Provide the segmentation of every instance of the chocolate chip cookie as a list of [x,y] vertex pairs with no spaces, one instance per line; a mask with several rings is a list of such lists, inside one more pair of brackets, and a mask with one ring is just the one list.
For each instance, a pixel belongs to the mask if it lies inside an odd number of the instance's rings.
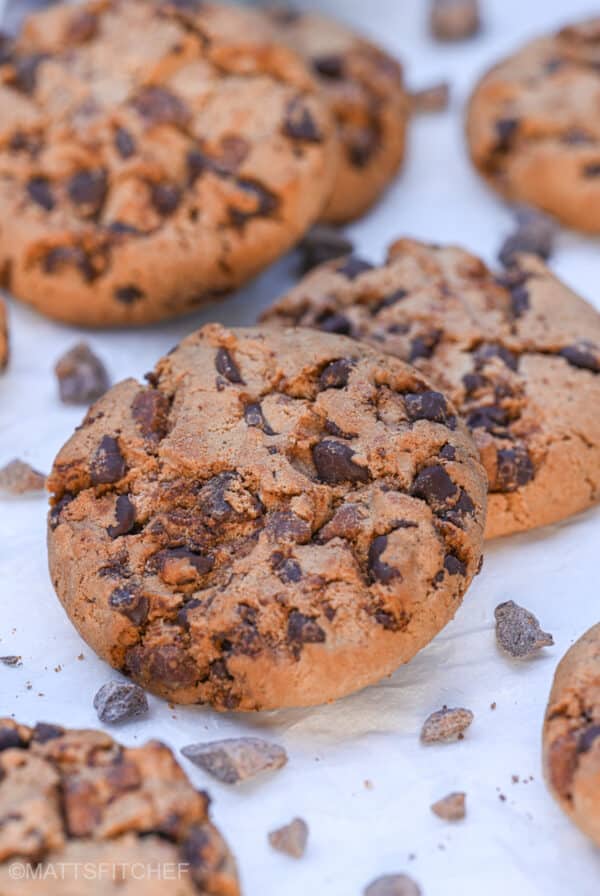
[[84,638],[101,657],[149,689],[173,701],[208,703],[218,709],[256,710],[323,703],[370,684],[410,659],[451,619],[480,563],[487,484],[475,447],[449,401],[412,367],[339,335],[278,328],[226,330],[215,323],[191,335],[157,365],[146,387],[131,379],[116,386],[93,406],[81,427],[58,454],[50,480],[49,556],[52,580],[66,611]]
[[433,246],[402,239],[391,247],[386,263],[378,269],[355,257],[325,265],[311,274],[264,315],[266,321],[314,327],[359,338],[414,365],[451,397],[476,440],[491,484],[486,535],[490,538],[555,522],[592,505],[600,499],[600,314],[560,282],[535,256],[520,256],[519,265],[503,278],[496,278],[480,260],[458,248]]
[[9,356],[9,345],[8,324],[5,306],[3,301],[0,297],[0,373],[6,368]]
[[332,196],[321,217],[331,223],[343,223],[361,216],[377,201],[399,170],[404,157],[406,128],[410,109],[408,94],[404,86],[402,67],[393,57],[343,24],[313,12],[303,14],[282,9],[267,11],[276,39],[300,54],[314,74],[336,122],[340,146],[335,184]]
[[31,728],[9,719],[0,719],[0,890],[4,896],[40,894],[67,896],[122,893],[150,896],[240,896],[235,862],[223,838],[210,821],[208,794],[194,789],[168,748],[155,740],[137,748],[123,747],[103,732],[92,730],[69,730],[43,722]]
[[600,102],[600,17],[562,29],[555,34],[532,41],[496,66],[483,77],[472,96],[468,112],[467,129],[472,159],[487,181],[502,194],[543,208],[571,227],[590,232],[600,232],[600,124],[596,113]]
[[587,836],[600,846],[600,624],[593,627],[576,642],[564,656],[557,669],[546,713],[543,734],[543,750],[544,768],[548,786],[561,807]]
[[95,0],[84,6],[60,5],[30,18],[17,41],[0,43],[0,280],[18,296],[50,316],[76,324],[99,326],[143,323],[186,312],[237,287],[291,246],[320,214],[333,186],[336,144],[330,116],[307,69],[296,54],[272,42],[259,12],[191,0]]

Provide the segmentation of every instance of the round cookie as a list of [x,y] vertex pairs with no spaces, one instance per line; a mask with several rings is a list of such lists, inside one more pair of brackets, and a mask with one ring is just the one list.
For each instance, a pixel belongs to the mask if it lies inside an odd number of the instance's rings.
[[[75,324],[99,326],[145,323],[188,311],[237,287],[294,244],[321,212],[333,186],[337,142],[331,120],[312,78],[296,54],[272,43],[262,17],[255,11],[190,0],[93,0],[85,6],[60,5],[29,19],[15,44],[3,43],[0,50],[0,270],[5,272],[5,287],[49,316]],[[131,34],[144,34],[144,40],[131,40]]]
[[503,279],[496,279],[481,261],[458,248],[433,246],[402,239],[391,247],[386,264],[376,269],[354,257],[326,265],[313,272],[263,316],[266,321],[305,326],[351,335],[415,365],[452,399],[474,435],[490,482],[486,536],[490,538],[555,522],[584,509],[600,500],[600,314],[553,276],[543,263],[533,256],[521,256],[519,266]]
[[5,370],[8,363],[9,355],[9,346],[8,323],[5,305],[2,299],[0,297],[0,373]]
[[561,807],[584,833],[600,847],[600,624],[597,624],[582,636],[564,656],[557,668],[546,712],[543,733],[543,758],[545,775],[549,788]]
[[[31,728],[7,718],[0,720],[0,890],[4,896],[31,896],[42,892],[47,896],[110,896],[117,893],[132,896],[240,896],[236,864],[223,838],[210,821],[208,794],[194,789],[169,749],[156,740],[139,747],[124,747],[102,732],[94,730],[68,730],[43,722]],[[26,875],[27,867],[39,876]]]
[[400,168],[405,152],[406,129],[410,110],[409,97],[403,83],[402,67],[393,57],[343,24],[314,12],[303,13],[281,10],[271,10],[266,13],[274,28],[274,38],[299,53],[311,69],[329,106],[336,124],[340,143],[340,150],[333,193],[321,216],[324,221],[340,224],[360,217],[379,199]]
[[556,34],[532,41],[489,71],[477,85],[470,102],[467,119],[467,135],[473,162],[492,186],[507,197],[544,208],[569,226],[583,231],[600,232],[600,123],[596,114],[600,100],[600,17],[560,30]]
[[49,565],[57,594],[80,633],[100,656],[150,690],[178,703],[205,702],[218,709],[255,710],[323,703],[373,683],[410,659],[452,618],[480,562],[486,499],[486,480],[474,446],[450,404],[415,370],[368,347],[336,335],[277,328],[226,330],[215,323],[190,336],[158,364],[145,388],[131,378],[112,389],[91,409],[83,425],[58,454],[49,482],[53,506],[49,522]]

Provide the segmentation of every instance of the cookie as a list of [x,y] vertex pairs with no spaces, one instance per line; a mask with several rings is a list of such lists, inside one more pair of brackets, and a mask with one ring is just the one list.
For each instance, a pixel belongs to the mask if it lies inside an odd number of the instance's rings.
[[600,847],[600,623],[585,633],[566,653],[557,668],[546,712],[543,733],[543,758],[546,781],[553,795],[561,807],[584,833]]
[[415,365],[454,401],[477,442],[490,484],[486,537],[490,538],[555,522],[595,504],[600,498],[600,314],[553,276],[536,256],[520,256],[520,266],[504,279],[495,278],[481,260],[458,248],[433,246],[402,239],[391,247],[386,263],[378,269],[353,257],[318,268],[263,316],[266,321],[313,327],[351,335]]
[[5,369],[8,363],[9,355],[9,346],[8,323],[5,305],[2,299],[0,297],[0,373]]
[[321,217],[324,221],[340,224],[360,217],[374,205],[398,172],[404,158],[407,124],[410,111],[409,97],[404,85],[402,66],[390,55],[343,24],[314,12],[302,13],[279,9],[266,12],[274,30],[274,38],[297,52],[312,70],[336,123],[340,146],[333,193]]
[[28,896],[40,893],[64,896],[123,893],[148,896],[240,896],[236,865],[226,843],[210,820],[208,794],[195,790],[168,748],[156,740],[139,747],[124,747],[102,732],[94,730],[69,730],[42,722],[31,728],[7,718],[0,720],[0,890],[4,896]]
[[[13,293],[51,317],[79,325],[102,326],[146,323],[189,311],[236,288],[294,244],[320,214],[333,186],[336,146],[333,125],[310,74],[295,53],[273,44],[258,12],[191,0],[94,0],[85,6],[60,5],[30,18],[15,45],[3,43],[0,53],[0,260],[0,276]],[[144,34],[144,41],[131,41],[131,34]]]
[[473,444],[449,403],[417,371],[343,336],[280,328],[226,330],[215,323],[191,335],[157,365],[146,388],[131,378],[112,389],[91,409],[82,426],[58,454],[50,480],[49,559],[57,594],[80,633],[101,657],[151,691],[179,703],[207,703],[220,710],[256,710],[323,703],[373,683],[410,659],[452,618],[480,562],[487,484]]
[[467,119],[467,133],[473,162],[489,183],[504,196],[544,208],[570,227],[589,232],[600,232],[600,128],[596,113],[600,99],[600,17],[560,30],[555,34],[532,41],[489,71],[478,84],[470,101]]

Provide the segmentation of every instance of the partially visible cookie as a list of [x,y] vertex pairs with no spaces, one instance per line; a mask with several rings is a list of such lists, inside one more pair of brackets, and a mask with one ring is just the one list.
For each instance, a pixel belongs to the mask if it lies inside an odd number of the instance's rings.
[[9,357],[9,345],[8,322],[5,305],[2,299],[0,297],[0,373],[6,368]]
[[561,807],[587,836],[600,846],[600,623],[585,633],[568,651],[557,668],[546,712],[543,733],[543,753],[544,769],[548,786]]
[[361,216],[379,199],[400,168],[404,157],[406,130],[410,109],[409,97],[404,85],[402,66],[392,56],[342,23],[314,12],[303,13],[277,9],[266,12],[273,26],[275,38],[300,54],[314,74],[336,122],[340,146],[334,191],[320,218],[331,223],[344,223]]
[[326,265],[312,273],[264,315],[265,321],[305,326],[351,335],[415,365],[454,401],[474,436],[490,481],[490,494],[486,535],[490,538],[555,522],[584,509],[600,500],[600,314],[558,280],[538,258],[521,255],[519,265],[506,279],[496,279],[481,260],[458,248],[433,246],[402,239],[391,247],[386,264],[377,269],[353,257]]
[[30,18],[15,43],[3,42],[0,48],[0,269],[11,292],[51,317],[81,325],[104,326],[145,323],[189,311],[234,289],[293,245],[320,214],[333,186],[336,146],[333,125],[314,81],[297,55],[274,42],[262,15],[250,9],[188,0],[184,3],[167,0],[93,0],[84,5],[59,4]]
[[101,657],[155,693],[181,703],[209,703],[217,709],[256,710],[323,703],[373,683],[410,659],[453,617],[481,559],[487,483],[474,445],[449,402],[414,369],[367,346],[336,335],[277,328],[228,330],[211,324],[186,339],[156,366],[146,388],[130,378],[104,395],[57,457],[48,484],[53,496],[49,524],[50,570],[57,594],[80,633]]
[[493,187],[510,198],[536,205],[553,214],[568,226],[585,231],[600,232],[600,124],[597,113],[600,100],[600,17],[561,30],[552,35],[534,40],[498,64],[485,75],[475,89],[468,108],[467,131],[472,159],[479,170]]
[[127,893],[133,896],[240,896],[236,865],[227,845],[210,820],[208,794],[195,790],[168,748],[156,740],[139,747],[124,747],[102,732],[94,730],[70,730],[43,722],[31,728],[7,718],[0,720],[0,890],[4,896],[32,896],[41,892],[48,896],[78,896]]

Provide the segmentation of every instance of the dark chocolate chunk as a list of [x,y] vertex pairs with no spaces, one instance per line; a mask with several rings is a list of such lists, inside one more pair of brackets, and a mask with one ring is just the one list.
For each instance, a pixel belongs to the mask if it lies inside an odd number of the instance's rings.
[[413,362],[420,359],[429,359],[433,354],[442,336],[442,332],[438,330],[433,330],[412,339],[410,345],[409,362]]
[[163,216],[168,216],[174,213],[179,205],[181,200],[181,191],[176,185],[165,183],[161,183],[153,186],[151,194],[152,202],[155,209]]
[[482,343],[473,353],[476,369],[482,369],[485,365],[487,361],[498,358],[508,367],[515,372],[518,368],[518,355],[498,343]]
[[38,743],[45,743],[63,736],[65,732],[63,728],[49,723],[40,722],[36,724],[32,736],[32,740]]
[[111,538],[115,538],[129,534],[135,525],[135,507],[127,495],[119,495],[117,499],[115,508],[116,524],[109,526],[107,530],[108,534]]
[[55,205],[55,200],[49,180],[42,176],[31,178],[27,184],[27,192],[30,198],[38,205],[48,211],[52,211]]
[[503,448],[497,451],[497,470],[496,479],[492,491],[511,492],[529,483],[535,477],[535,468],[526,447],[517,445],[513,448]]
[[71,201],[87,214],[96,214],[104,202],[107,190],[107,175],[103,169],[80,171],[69,179],[67,190]]
[[577,753],[586,753],[591,749],[598,738],[600,738],[600,724],[595,724],[585,729],[579,736],[577,743]]
[[388,537],[385,535],[381,535],[374,538],[369,548],[368,557],[368,564],[369,570],[373,579],[387,585],[393,580],[397,578],[402,578],[399,570],[391,566],[382,560],[382,556],[386,549],[388,544]]
[[247,404],[244,409],[244,418],[247,425],[251,427],[255,427],[260,429],[267,435],[272,436],[276,434],[265,419],[260,402]]
[[348,379],[355,362],[351,359],[343,358],[338,360],[331,362],[324,368],[319,378],[319,386],[321,390],[333,388],[337,389],[346,387],[348,383]]
[[466,576],[467,572],[466,564],[462,561],[454,554],[447,554],[444,560],[444,568],[451,576],[455,575]]
[[18,731],[11,728],[0,727],[0,752],[7,749],[17,748],[21,748],[25,746],[20,737]]
[[552,635],[542,630],[538,620],[532,613],[511,600],[498,605],[494,612],[496,623],[496,639],[500,648],[514,658],[525,658],[536,654],[541,648],[554,645],[554,641]]
[[443,394],[436,391],[426,391],[421,393],[408,393],[404,395],[406,409],[408,416],[411,421],[424,420],[441,423],[447,423],[449,418],[447,402]]
[[312,143],[319,143],[323,141],[323,136],[306,104],[299,98],[294,98],[287,106],[285,118],[283,126],[284,133],[289,137],[295,140]]
[[434,509],[446,509],[449,500],[457,494],[457,486],[442,465],[432,465],[422,469],[413,482],[412,491],[413,496],[423,499]]
[[235,182],[239,189],[254,200],[255,208],[251,210],[247,210],[232,206],[228,208],[230,220],[233,226],[237,228],[242,228],[251,218],[258,217],[267,217],[273,214],[278,208],[279,204],[279,200],[275,194],[257,181],[246,178],[237,178]]
[[116,130],[114,139],[117,150],[119,154],[123,159],[127,159],[133,156],[136,150],[136,144],[134,139],[130,132],[124,128],[120,127]]
[[121,453],[118,440],[114,437],[104,436],[92,458],[90,466],[90,474],[92,485],[108,484],[119,481],[126,473],[126,463]]
[[447,442],[440,450],[440,457],[452,461],[456,459],[456,448]]
[[114,588],[109,599],[109,603],[111,607],[129,618],[134,625],[140,625],[146,620],[149,606],[148,600],[139,591],[136,587],[129,585]]
[[346,147],[349,160],[351,164],[358,168],[364,168],[370,161],[381,145],[381,129],[378,122],[373,120],[370,126],[359,129],[353,134]]
[[47,58],[47,54],[38,53],[19,57],[14,64],[14,86],[19,90],[27,94],[32,94],[37,86],[38,67]]
[[315,618],[306,615],[296,610],[292,610],[288,618],[287,635],[289,640],[298,644],[311,643],[323,643],[326,639],[325,632],[317,623]]
[[344,77],[345,71],[345,62],[342,56],[330,54],[312,58],[312,66],[316,73],[328,79],[340,79]]
[[287,544],[306,543],[310,540],[312,532],[309,523],[291,511],[276,511],[269,514],[266,525],[266,531],[271,541],[281,544]]
[[273,569],[284,584],[299,582],[303,576],[300,564],[292,558],[286,558],[281,552],[277,552],[271,556],[271,561]]
[[473,409],[467,414],[466,422],[470,429],[476,429],[480,428],[490,432],[499,429],[503,429],[508,425],[509,421],[508,413],[501,406],[491,405]]
[[549,216],[538,210],[525,207],[516,208],[516,230],[504,242],[498,256],[501,263],[508,268],[516,263],[519,253],[529,253],[534,254],[546,261],[551,255],[558,230],[556,221]]
[[239,369],[230,353],[227,349],[220,347],[217,351],[215,359],[215,366],[217,371],[231,383],[240,384],[244,383]]
[[138,392],[131,405],[132,416],[144,438],[154,438],[160,440],[167,432],[169,409],[169,401],[162,393],[154,389],[149,389]]
[[119,723],[146,714],[149,708],[146,695],[142,688],[131,682],[110,681],[99,689],[94,698],[93,704],[100,721],[104,723]]
[[594,178],[600,176],[600,162],[595,163],[590,163],[586,164],[583,168],[583,176],[587,178]]
[[568,346],[560,350],[559,354],[572,366],[582,369],[588,370],[594,373],[600,373],[600,350],[591,343],[583,342],[578,344]]
[[313,460],[319,477],[322,481],[332,484],[337,484],[349,481],[367,483],[370,478],[368,469],[355,463],[353,459],[355,452],[347,445],[331,439],[324,439],[313,446],[312,451]]
[[63,403],[72,404],[90,404],[102,396],[110,386],[108,374],[103,363],[91,350],[87,343],[80,342],[62,356],[55,365],[55,372],[58,379],[60,398]]

